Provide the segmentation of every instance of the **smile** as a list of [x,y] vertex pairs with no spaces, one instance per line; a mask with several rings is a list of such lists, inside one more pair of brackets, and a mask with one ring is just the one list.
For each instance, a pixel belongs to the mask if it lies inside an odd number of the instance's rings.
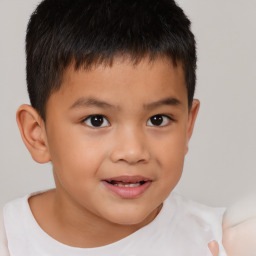
[[117,177],[105,180],[102,181],[106,188],[115,194],[122,198],[129,199],[137,198],[143,194],[148,188],[151,185],[152,181],[147,178],[139,176],[119,176],[121,177]]
[[124,187],[137,187],[141,185],[140,183],[132,183],[130,184],[114,184],[115,186]]

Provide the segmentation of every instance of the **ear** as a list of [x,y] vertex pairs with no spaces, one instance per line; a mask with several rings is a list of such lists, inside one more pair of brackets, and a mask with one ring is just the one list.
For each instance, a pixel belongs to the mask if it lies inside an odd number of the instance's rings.
[[32,106],[28,105],[21,105],[17,111],[16,118],[20,133],[24,143],[29,151],[32,157],[36,162],[41,163],[46,163],[50,161],[50,156],[47,143],[47,136],[45,128],[45,124],[44,122],[36,110]]
[[188,152],[188,144],[193,132],[194,127],[197,116],[199,110],[200,104],[199,100],[195,99],[196,100],[193,100],[191,108],[189,114],[188,124],[187,135],[187,139],[186,152]]

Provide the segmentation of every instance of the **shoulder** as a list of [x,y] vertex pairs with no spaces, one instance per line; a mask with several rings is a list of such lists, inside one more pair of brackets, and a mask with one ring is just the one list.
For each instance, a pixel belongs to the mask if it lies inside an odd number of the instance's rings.
[[171,212],[174,205],[175,211],[174,218],[175,228],[175,232],[181,236],[181,239],[188,241],[193,241],[194,244],[198,243],[199,245],[205,244],[206,246],[209,242],[214,240],[217,241],[220,246],[220,255],[225,255],[225,251],[222,245],[222,226],[223,216],[226,209],[225,208],[208,206],[186,198],[174,192],[172,192],[170,196],[167,198],[166,203],[167,209],[168,207]]
[[9,256],[8,249],[8,247],[6,235],[4,224],[3,213],[2,208],[0,208],[0,255],[3,256]]
[[24,231],[26,219],[28,218],[29,211],[28,198],[32,195],[27,195],[16,199],[9,202],[4,206],[2,214],[3,214],[5,228],[7,239],[10,242],[9,240],[16,240],[14,239],[10,239],[14,237],[16,237],[14,238],[20,237],[19,239],[24,238]]
[[[30,249],[31,232],[35,227],[34,223],[35,221],[28,202],[29,198],[35,195],[43,193],[44,192],[38,191],[40,192],[32,193],[7,203],[4,207],[2,212],[3,218],[2,218],[4,226],[4,230],[5,246],[8,241],[8,248],[10,252],[14,255],[30,255],[29,249]],[[0,256],[5,256],[7,255],[0,252]]]
[[177,209],[182,212],[182,216],[185,217],[197,217],[197,219],[201,219],[207,222],[215,224],[218,223],[222,223],[223,216],[226,209],[227,208],[221,207],[214,207],[203,204],[189,199],[185,197],[174,192],[173,192],[170,199],[175,201],[177,205]]
[[7,228],[12,226],[13,227],[17,226],[17,227],[22,223],[24,222],[24,218],[28,217],[28,215],[32,215],[30,210],[30,206],[29,205],[28,200],[32,197],[43,194],[46,192],[44,191],[38,191],[24,196],[11,201],[6,204],[3,209],[3,217],[4,215],[6,230]]
[[14,228],[15,227],[19,228],[21,221],[22,217],[23,219],[23,214],[26,202],[26,198],[20,198],[16,199],[7,203],[4,207],[2,213],[4,220],[5,229],[8,237],[8,234],[9,230],[13,230]]
[[9,256],[9,251],[14,255],[29,255],[27,254],[16,254],[16,248],[22,248],[16,245],[22,244],[22,246],[26,246],[25,239],[26,241],[26,234],[24,231],[24,217],[25,207],[27,200],[27,196],[25,197],[16,199],[7,203],[3,208],[1,212],[0,241],[0,256]]

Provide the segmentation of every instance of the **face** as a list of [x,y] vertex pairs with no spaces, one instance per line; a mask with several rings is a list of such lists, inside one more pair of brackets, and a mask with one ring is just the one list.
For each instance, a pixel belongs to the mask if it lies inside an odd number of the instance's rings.
[[46,123],[47,145],[51,158],[55,178],[57,195],[63,204],[71,204],[86,214],[111,223],[131,225],[141,223],[146,219],[154,215],[157,209],[173,189],[179,180],[182,172],[184,159],[198,106],[195,102],[190,112],[188,111],[187,94],[183,71],[181,65],[174,67],[169,61],[160,59],[150,62],[146,59],[135,66],[128,61],[115,61],[112,67],[99,66],[88,71],[83,70],[75,71],[71,66],[65,73],[61,89],[51,95],[47,104],[46,115]]

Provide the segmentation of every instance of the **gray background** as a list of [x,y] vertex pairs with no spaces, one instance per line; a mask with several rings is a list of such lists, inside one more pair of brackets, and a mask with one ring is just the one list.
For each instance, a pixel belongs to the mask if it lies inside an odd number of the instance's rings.
[[[255,185],[256,177],[255,165],[256,145],[256,103],[255,99],[256,93],[256,49],[256,0],[176,0],[192,20],[192,29],[196,36],[198,45],[198,77],[196,97],[201,100],[201,107],[194,134],[190,144],[190,150],[186,159],[183,177],[176,189],[184,195],[201,202],[216,206],[224,206],[235,200],[241,195],[256,191]],[[33,162],[20,137],[15,118],[15,111],[21,103],[29,103],[26,92],[24,42],[26,26],[29,16],[38,2],[37,0],[0,0],[0,82],[1,86],[0,101],[0,204],[22,195],[39,190],[54,187],[50,164],[42,165]]]

